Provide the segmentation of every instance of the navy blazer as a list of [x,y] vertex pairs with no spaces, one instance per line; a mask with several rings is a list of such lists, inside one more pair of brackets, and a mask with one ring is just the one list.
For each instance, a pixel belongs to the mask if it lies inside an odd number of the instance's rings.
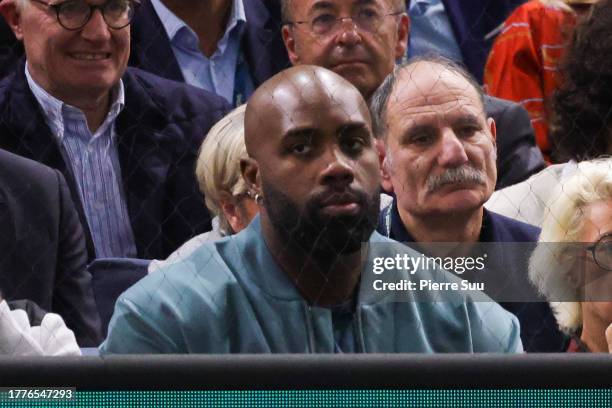
[[[524,3],[527,0],[442,0],[454,34],[463,56],[463,62],[475,78],[482,83],[484,68],[489,52],[498,28],[515,8]],[[408,8],[411,0],[407,0]]]
[[[211,228],[210,218],[195,179],[194,168],[198,149],[208,130],[230,108],[223,99],[214,94],[166,79],[129,67],[123,77],[126,104],[116,121],[117,146],[122,178],[122,182],[139,258],[148,259],[164,259],[188,239]],[[62,172],[68,182],[86,233],[90,260],[95,254],[71,166],[67,165],[38,104],[27,83],[23,64],[16,71],[0,83],[0,147],[45,164]]]
[[22,43],[18,41],[10,28],[3,18],[0,18],[0,80],[9,74],[19,65],[19,61],[24,53],[24,48]]
[[[496,285],[485,284],[485,288],[492,286],[507,288],[508,293],[520,294],[524,298],[528,298],[531,302],[500,302],[499,304],[518,318],[521,326],[521,337],[525,351],[531,352],[564,352],[567,347],[567,338],[559,331],[556,321],[548,303],[538,295],[528,280],[528,265],[524,255],[514,251],[504,252],[503,246],[500,252],[490,256],[486,266],[497,272],[488,275],[495,279],[501,279],[502,273],[504,281]],[[537,243],[540,232],[539,228],[506,217],[484,209],[482,228],[479,239],[480,242],[523,243]],[[378,228],[378,232],[399,242],[410,243],[415,241],[401,221],[395,198],[392,204],[381,211]]]
[[100,320],[93,296],[91,277],[86,270],[87,253],[80,222],[65,181],[60,173],[43,165],[0,149],[0,297],[9,300],[25,299],[48,311],[61,315],[69,328],[73,330],[80,347],[96,346],[101,342]]
[[[243,0],[247,22],[242,42],[242,49],[256,87],[277,73],[290,66],[288,56],[282,38],[280,30],[281,26],[277,13],[271,13],[268,7],[274,7],[274,2],[264,5],[261,0]],[[168,36],[160,19],[149,0],[144,0],[131,25],[131,48],[130,65],[153,73],[159,76],[177,81],[184,82],[184,78],[178,63],[174,55]]]

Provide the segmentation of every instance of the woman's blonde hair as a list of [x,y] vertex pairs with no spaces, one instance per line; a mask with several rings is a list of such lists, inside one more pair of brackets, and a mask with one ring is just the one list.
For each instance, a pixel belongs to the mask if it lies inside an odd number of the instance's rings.
[[240,163],[241,159],[248,157],[246,150],[244,138],[244,120],[246,103],[230,112],[211,128],[200,148],[196,166],[196,175],[200,190],[204,194],[206,205],[213,215],[218,216],[221,229],[226,232],[232,232],[231,228],[221,209],[221,198],[225,195],[234,196],[248,192],[246,184],[242,177]]
[[560,184],[550,198],[545,213],[538,245],[531,256],[529,268],[529,278],[543,295],[548,299],[560,329],[568,333],[574,332],[582,326],[581,306],[578,301],[562,301],[579,298],[579,287],[572,283],[580,280],[576,275],[575,264],[567,256],[579,241],[585,218],[587,207],[596,201],[612,200],[612,158],[602,158],[578,163],[575,172],[570,178]]

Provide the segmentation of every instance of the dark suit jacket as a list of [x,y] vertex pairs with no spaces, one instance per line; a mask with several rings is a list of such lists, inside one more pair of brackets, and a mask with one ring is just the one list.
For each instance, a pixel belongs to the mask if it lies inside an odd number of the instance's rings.
[[[242,44],[242,49],[256,87],[278,72],[290,66],[286,50],[283,43],[280,31],[281,25],[276,13],[270,13],[268,7],[274,8],[274,3],[264,5],[261,0],[243,0],[247,22]],[[144,0],[131,25],[131,50],[130,65],[153,73],[159,76],[178,81],[184,82],[184,78],[171,47],[170,41],[162,23],[149,0]]]
[[485,96],[485,108],[487,116],[494,118],[497,129],[497,169],[498,173],[496,190],[512,185],[525,180],[545,167],[545,162],[540,150],[535,143],[535,137],[528,113],[523,107],[516,103],[493,97]]
[[[563,352],[567,346],[567,340],[559,330],[549,305],[537,293],[528,280],[528,260],[520,250],[506,246],[489,246],[489,250],[498,250],[489,256],[486,266],[487,274],[479,277],[478,281],[483,281],[487,279],[504,280],[500,282],[490,282],[485,284],[485,292],[494,298],[497,297],[486,289],[493,287],[495,292],[499,288],[529,301],[525,302],[499,302],[502,307],[517,316],[521,326],[521,337],[525,350],[529,352]],[[534,226],[511,219],[484,209],[483,222],[479,241],[493,243],[537,243],[540,230]],[[380,233],[400,242],[410,243],[415,241],[403,224],[397,209],[396,199],[392,204],[381,212],[378,229]],[[461,275],[469,281],[469,276]],[[417,251],[423,251],[416,246]]]
[[2,232],[0,236],[0,289],[3,298],[9,300],[26,299],[35,303],[42,308],[61,315],[69,328],[73,330],[80,346],[96,346],[101,342],[100,320],[94,300],[90,274],[85,270],[87,257],[82,228],[64,178],[58,171],[0,149],[0,223]]
[[482,83],[484,68],[488,55],[494,39],[496,30],[516,7],[522,4],[527,0],[442,0],[457,42],[461,50],[465,65],[478,81]]
[[[194,173],[194,166],[200,144],[208,130],[230,108],[223,99],[213,94],[176,82],[166,80],[136,69],[129,68],[123,77],[126,104],[116,122],[118,153],[124,191],[139,258],[148,259],[163,259],[188,239],[211,228],[209,215],[204,206],[203,198],[198,189]],[[0,83],[0,147],[45,164],[62,172],[68,182],[83,225],[87,225],[71,168],[64,160],[62,154],[26,81],[23,64],[15,72]],[[94,257],[93,246],[88,229],[86,230],[90,260]]]
[[19,61],[23,55],[24,51],[22,43],[17,40],[10,28],[3,18],[0,18],[0,80],[13,71],[18,66]]

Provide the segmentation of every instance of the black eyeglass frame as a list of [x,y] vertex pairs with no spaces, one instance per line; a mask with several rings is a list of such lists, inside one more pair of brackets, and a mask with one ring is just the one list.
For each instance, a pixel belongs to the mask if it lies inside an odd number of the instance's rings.
[[589,252],[590,252],[596,264],[601,268],[608,271],[612,271],[612,266],[610,266],[602,265],[596,256],[596,251],[597,247],[608,241],[612,240],[612,233],[607,233],[603,235],[593,244],[585,248]]
[[[290,21],[284,21],[281,25],[288,25],[293,26],[303,24],[308,24],[312,25],[312,20]],[[338,17],[335,18],[335,25],[338,22],[342,23],[345,20],[350,19],[358,28],[359,26],[355,21],[354,16],[350,16]],[[383,14],[381,18],[392,16],[396,16],[401,15],[407,13],[404,11],[394,11],[394,12]],[[311,27],[310,31],[314,32]],[[325,35],[324,33],[320,35]]]
[[69,31],[76,31],[80,30],[87,25],[87,24],[91,19],[96,9],[99,10],[107,26],[112,29],[117,30],[123,29],[131,24],[137,8],[140,4],[140,0],[128,0],[132,8],[132,12],[126,24],[121,26],[116,27],[109,24],[104,13],[105,8],[110,0],[100,5],[94,5],[88,4],[89,8],[89,13],[81,26],[74,28],[65,27],[60,18],[61,7],[69,3],[74,0],[70,0],[55,4],[51,4],[41,0],[30,0],[32,1],[48,7],[55,11],[57,21],[63,28]]

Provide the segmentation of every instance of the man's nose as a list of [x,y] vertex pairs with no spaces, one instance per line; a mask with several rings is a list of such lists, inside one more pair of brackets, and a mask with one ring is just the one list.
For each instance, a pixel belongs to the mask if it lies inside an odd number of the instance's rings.
[[98,9],[93,10],[90,20],[87,23],[82,29],[81,35],[86,39],[93,41],[105,40],[111,38],[110,29],[106,23],[103,16],[102,11]]
[[463,143],[456,135],[452,129],[445,129],[442,136],[440,150],[438,156],[438,164],[443,167],[450,168],[458,167],[468,162],[468,157]]
[[341,18],[337,21],[338,26],[336,34],[338,43],[347,46],[352,46],[362,41],[361,34],[357,25],[355,21],[350,17]]
[[334,148],[329,150],[325,156],[324,167],[321,174],[321,180],[322,184],[328,185],[334,188],[343,189],[352,183],[354,179],[354,170],[351,162],[339,148]]

